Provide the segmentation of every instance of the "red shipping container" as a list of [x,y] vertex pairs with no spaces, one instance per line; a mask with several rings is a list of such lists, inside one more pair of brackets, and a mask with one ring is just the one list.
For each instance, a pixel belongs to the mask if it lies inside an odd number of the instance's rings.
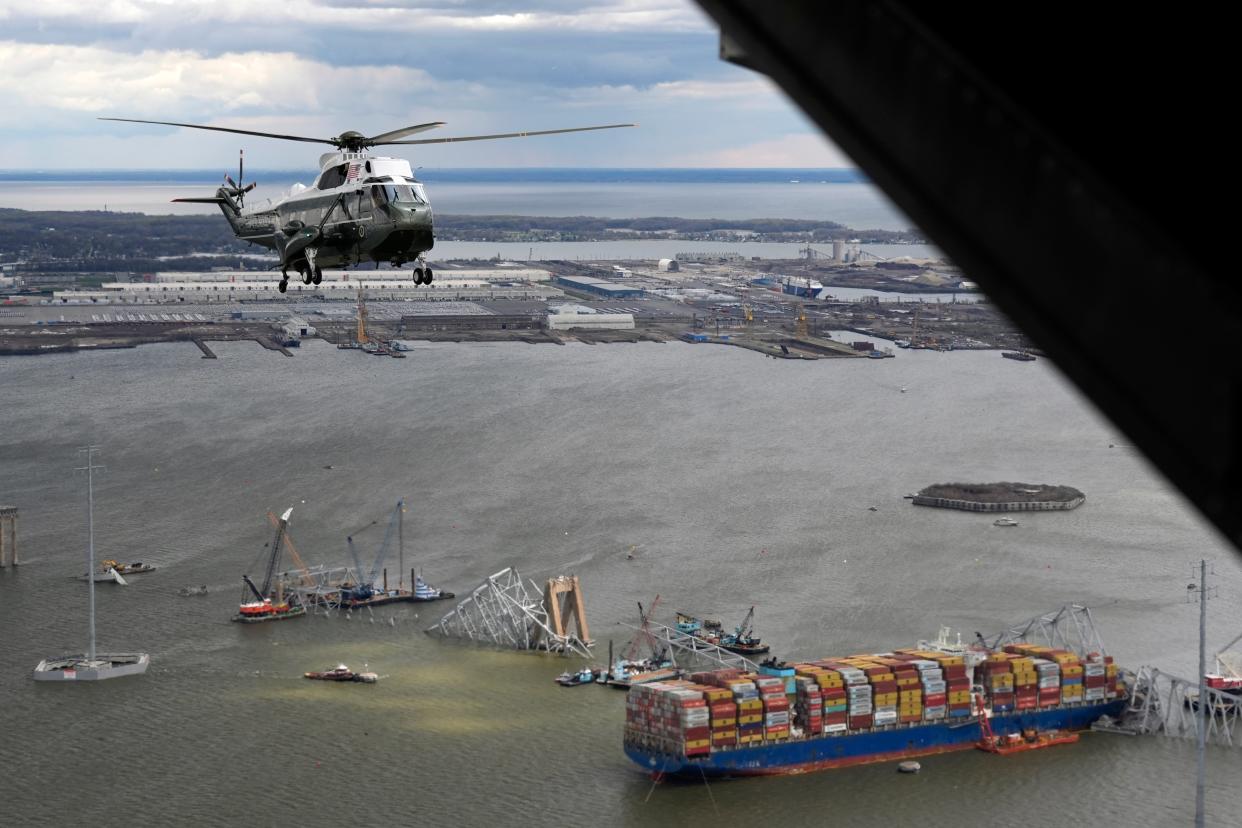
[[685,729],[682,733],[685,741],[694,741],[709,738],[711,728],[706,727],[697,727]]
[[897,692],[898,686],[896,680],[890,680],[888,681],[883,681],[875,682],[871,685],[874,693],[884,693]]
[[965,665],[948,665],[942,667],[943,673],[946,679],[966,678]]
[[1087,687],[1099,687],[1106,686],[1107,680],[1106,676],[1101,675],[1099,676],[1085,676],[1084,681],[1084,685]]
[[947,701],[947,693],[939,693],[937,694],[929,694],[924,697],[924,705],[927,707],[935,707],[944,705]]
[[1023,698],[1019,697],[1015,704],[1015,709],[1029,709],[1037,707],[1035,698]]
[[838,724],[847,722],[847,713],[843,712],[839,712],[835,713],[825,713],[822,718],[825,724]]
[[853,716],[849,718],[849,725],[850,729],[858,729],[869,728],[872,726],[873,718],[872,713],[859,716]]
[[922,721],[922,712],[909,714],[899,715],[899,722],[905,723]]

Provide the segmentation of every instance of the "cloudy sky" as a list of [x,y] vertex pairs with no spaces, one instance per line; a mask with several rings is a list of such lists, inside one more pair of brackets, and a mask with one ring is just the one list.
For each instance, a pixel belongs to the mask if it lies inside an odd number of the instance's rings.
[[426,166],[754,166],[852,166],[771,83],[757,74],[718,60],[718,30],[691,0],[108,0],[0,0],[0,143],[3,168],[212,168],[244,146],[250,165],[270,169],[312,169],[319,151],[310,145],[165,128],[98,122],[97,115],[169,120],[326,137],[351,129],[371,134],[430,120],[446,121],[439,137],[637,121],[639,129],[421,148],[406,155]]

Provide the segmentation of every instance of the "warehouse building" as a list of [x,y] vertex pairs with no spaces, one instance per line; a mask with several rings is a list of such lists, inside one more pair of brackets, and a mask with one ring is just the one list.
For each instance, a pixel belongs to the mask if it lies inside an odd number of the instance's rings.
[[645,295],[645,291],[641,288],[589,277],[560,275],[554,277],[553,281],[557,284],[570,289],[611,299],[640,298]]

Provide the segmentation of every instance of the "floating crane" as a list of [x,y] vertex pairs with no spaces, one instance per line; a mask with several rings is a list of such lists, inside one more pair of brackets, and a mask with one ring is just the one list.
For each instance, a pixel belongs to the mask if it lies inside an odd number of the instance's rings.
[[276,569],[284,544],[288,522],[292,511],[290,506],[277,521],[274,538],[270,544],[267,564],[262,587],[257,587],[248,574],[242,574],[243,581],[255,600],[246,601],[247,593],[243,590],[243,600],[240,605],[238,613],[232,620],[244,623],[253,623],[302,616],[307,610],[300,604],[289,600],[283,593],[283,582],[277,582],[277,588],[274,594],[272,590]]
[[[375,583],[380,574],[382,566],[387,557],[395,533],[400,534],[400,524],[404,501],[399,499],[389,520],[383,540],[369,570],[364,574],[363,566],[355,548],[352,536],[347,537],[347,545],[354,562],[358,582],[348,587],[342,586],[342,597],[343,602],[365,601],[373,597],[377,592]],[[375,524],[369,524],[365,529]]]

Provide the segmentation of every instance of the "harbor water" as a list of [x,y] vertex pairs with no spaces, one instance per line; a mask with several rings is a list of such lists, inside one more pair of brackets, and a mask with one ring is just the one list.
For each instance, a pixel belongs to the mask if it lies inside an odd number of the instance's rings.
[[[254,625],[232,624],[246,572],[257,573],[272,532],[264,513],[293,507],[289,533],[307,563],[345,563],[345,538],[406,500],[404,564],[459,595],[507,565],[536,580],[565,572],[580,575],[600,663],[658,592],[666,620],[679,609],[737,624],[753,603],[757,633],[786,659],[910,647],[948,623],[969,639],[1073,601],[1091,605],[1108,651],[1125,667],[1148,663],[1192,677],[1199,609],[1185,600],[1193,560],[1213,557],[1220,591],[1210,606],[1209,641],[1218,646],[1234,636],[1242,605],[1240,558],[1046,360],[1018,364],[993,352],[900,352],[894,360],[779,361],[737,348],[681,344],[555,345],[414,343],[408,360],[380,360],[310,340],[289,359],[249,343],[212,343],[220,359],[206,361],[190,343],[1,360],[0,502],[20,507],[22,567],[0,571],[0,764],[7,776],[4,824],[338,825],[345,813],[389,824],[492,826],[588,821],[595,825],[786,824],[1030,826],[1034,824],[1190,824],[1194,806],[1194,742],[1088,733],[1078,744],[1003,758],[973,751],[924,758],[918,776],[881,764],[782,778],[656,786],[622,754],[624,694],[600,687],[559,688],[552,678],[579,662],[465,646],[423,634],[447,604],[395,605],[367,612]],[[156,571],[97,588],[100,649],[151,653],[147,676],[95,684],[36,685],[30,672],[42,657],[79,651],[86,643],[85,482],[73,473],[76,445],[101,445],[95,493],[96,557],[155,563]],[[912,506],[903,496],[933,482],[1005,480],[1073,485],[1087,494],[1074,512],[1018,513],[1019,527],[994,528],[990,516]],[[1231,824],[1242,805],[1240,752],[1212,746],[1208,753],[1208,824]],[[301,673],[343,663],[381,675],[375,686],[304,681]],[[358,534],[364,559],[375,553],[381,530]],[[203,583],[208,595],[182,598],[177,590]]]

